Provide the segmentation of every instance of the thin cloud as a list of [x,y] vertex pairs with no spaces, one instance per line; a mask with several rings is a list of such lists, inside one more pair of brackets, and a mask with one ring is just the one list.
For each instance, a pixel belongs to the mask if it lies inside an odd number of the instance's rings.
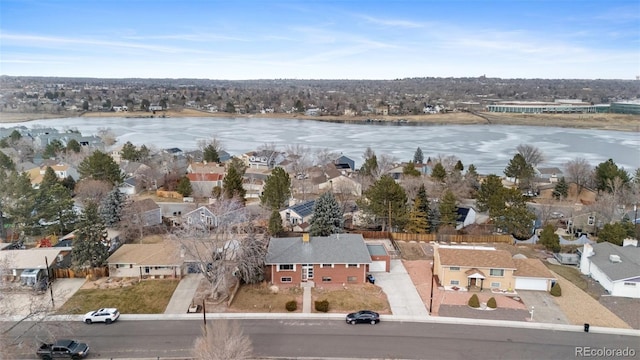
[[424,27],[424,24],[406,20],[402,20],[386,19],[378,18],[367,15],[356,15],[359,17],[367,21],[367,22],[388,27],[405,28],[413,29],[420,28]]

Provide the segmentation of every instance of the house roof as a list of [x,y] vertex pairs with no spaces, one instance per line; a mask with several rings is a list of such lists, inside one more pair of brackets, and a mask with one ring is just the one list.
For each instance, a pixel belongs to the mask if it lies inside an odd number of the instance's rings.
[[[617,281],[636,277],[640,277],[640,247],[629,246],[625,247],[618,246],[607,242],[603,242],[592,245],[595,254],[588,258],[594,264],[613,281]],[[612,262],[609,255],[619,255],[621,262]]]
[[221,181],[223,178],[223,174],[215,173],[190,173],[186,175],[192,183],[193,182],[201,181],[206,182],[212,182]]
[[159,205],[152,199],[148,198],[146,199],[138,200],[133,203],[133,206],[138,210],[144,212],[160,208],[159,207]]
[[5,264],[10,269],[21,269],[37,268],[45,269],[48,261],[50,267],[54,264],[58,255],[63,249],[50,247],[48,248],[36,248],[25,250],[4,250],[0,251],[0,264]]
[[302,237],[290,238],[272,238],[269,243],[268,252],[266,257],[265,264],[269,265],[276,264],[298,264],[307,263],[318,264],[322,263],[345,264],[367,264],[371,263],[371,258],[363,238],[361,234],[334,234],[326,237],[311,237],[308,243],[303,241]]
[[515,264],[509,252],[504,250],[483,250],[452,248],[438,248],[438,252],[441,265],[452,266],[482,268],[492,268],[515,269]]
[[179,248],[176,244],[169,242],[154,244],[124,244],[107,259],[108,264],[124,264],[147,265],[173,265],[180,264],[184,261],[180,256]]
[[310,200],[308,201],[291,206],[288,209],[291,211],[293,211],[302,217],[310,216],[313,212],[314,206],[315,204],[315,200]]
[[521,259],[515,258],[513,260],[517,268],[518,269],[514,272],[514,276],[519,277],[527,277],[542,278],[553,279],[555,278],[546,266],[538,259]]

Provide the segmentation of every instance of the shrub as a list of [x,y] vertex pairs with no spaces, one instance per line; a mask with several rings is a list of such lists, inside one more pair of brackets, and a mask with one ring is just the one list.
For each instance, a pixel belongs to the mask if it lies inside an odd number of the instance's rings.
[[329,304],[328,300],[322,300],[320,301],[315,301],[315,307],[316,311],[325,312],[325,313],[329,311]]
[[291,300],[286,303],[285,307],[287,311],[292,312],[297,310],[297,303],[295,300]]
[[556,282],[551,289],[550,292],[551,295],[557,297],[561,296],[561,288],[558,282]]
[[480,306],[479,298],[478,298],[477,294],[473,294],[469,300],[468,303],[469,306],[473,308],[479,308]]
[[493,309],[497,308],[497,303],[494,297],[491,297],[487,302],[487,307]]

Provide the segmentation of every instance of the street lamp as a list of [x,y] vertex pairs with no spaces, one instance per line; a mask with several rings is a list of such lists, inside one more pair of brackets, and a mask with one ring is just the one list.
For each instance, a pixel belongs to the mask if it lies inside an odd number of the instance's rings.
[[534,311],[534,306],[531,306],[530,316],[531,315],[530,321],[533,321]]

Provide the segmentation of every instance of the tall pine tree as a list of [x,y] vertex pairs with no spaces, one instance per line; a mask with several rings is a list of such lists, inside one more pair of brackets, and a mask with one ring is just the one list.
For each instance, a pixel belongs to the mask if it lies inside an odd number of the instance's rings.
[[271,175],[266,178],[263,191],[263,195],[260,197],[262,204],[271,209],[272,210],[278,210],[285,206],[291,195],[291,181],[289,175],[282,168],[278,167],[273,170]]
[[440,202],[439,208],[440,216],[440,225],[450,226],[455,228],[457,223],[457,213],[456,198],[454,194],[448,189],[444,194]]
[[413,207],[409,213],[409,219],[407,224],[405,230],[410,233],[417,233],[419,234],[428,232],[429,225],[428,220],[428,213],[425,213],[422,209],[421,203],[421,199],[417,197],[414,201]]
[[89,202],[86,207],[78,225],[73,244],[72,253],[72,263],[74,268],[79,269],[104,266],[109,255],[108,251],[107,236],[106,228],[98,213],[98,208],[96,204]]
[[335,233],[341,233],[343,230],[343,213],[332,192],[325,192],[315,201],[313,215],[310,221],[310,236],[328,236]]
[[105,196],[101,202],[99,209],[99,213],[100,217],[103,221],[107,227],[112,227],[119,223],[121,219],[122,210],[125,204],[125,198],[123,194],[117,189],[119,188],[114,188]]

